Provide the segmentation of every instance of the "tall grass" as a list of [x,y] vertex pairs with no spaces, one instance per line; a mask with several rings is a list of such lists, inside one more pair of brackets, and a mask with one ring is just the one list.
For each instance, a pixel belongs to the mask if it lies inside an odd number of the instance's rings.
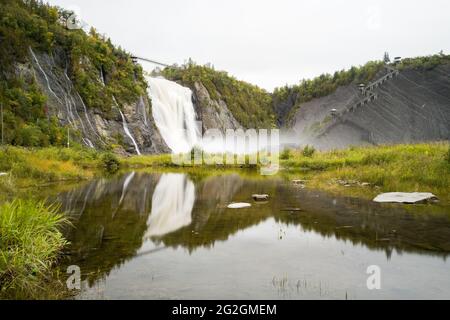
[[10,290],[30,294],[39,288],[43,280],[49,273],[51,267],[56,261],[61,250],[67,243],[58,229],[68,221],[58,212],[58,207],[54,205],[47,206],[43,201],[39,202],[34,200],[16,200],[0,205],[0,290],[4,292]]
[[9,178],[8,182],[3,176],[0,182],[0,188],[7,191],[8,185],[20,186],[30,186],[47,182],[61,181],[66,180],[79,180],[93,177],[95,170],[101,167],[101,153],[94,150],[80,148],[76,149],[58,148],[54,147],[39,149],[31,149],[8,146],[6,147],[0,147],[0,172],[7,172]]

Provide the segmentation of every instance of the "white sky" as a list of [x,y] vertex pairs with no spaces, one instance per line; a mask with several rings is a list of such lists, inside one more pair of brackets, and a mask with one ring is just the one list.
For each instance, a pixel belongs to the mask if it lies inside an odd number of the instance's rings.
[[297,0],[146,0],[50,0],[49,3],[80,12],[83,20],[111,38],[114,43],[137,55],[169,63],[182,63],[189,57],[201,64],[210,62],[218,69],[227,71],[238,78],[258,85],[269,90],[277,86],[296,83],[303,78],[311,78],[325,72],[332,72],[355,65],[363,64],[369,60],[380,59],[387,50],[392,57],[397,56],[407,57],[437,53],[441,50],[448,54],[450,50],[450,1],[446,0]]

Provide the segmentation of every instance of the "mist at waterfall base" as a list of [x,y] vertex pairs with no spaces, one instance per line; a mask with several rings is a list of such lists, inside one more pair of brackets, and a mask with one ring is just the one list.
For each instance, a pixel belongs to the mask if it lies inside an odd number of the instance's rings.
[[[229,152],[235,154],[247,154],[269,149],[269,143],[272,150],[278,147],[278,141],[272,136],[258,139],[256,143],[249,141],[245,142],[245,136],[242,144],[227,137],[219,129],[213,128],[209,129],[203,137],[201,134],[201,122],[197,121],[197,118],[194,105],[192,101],[192,91],[188,88],[182,86],[175,82],[159,77],[146,77],[147,81],[149,85],[148,92],[152,102],[152,114],[156,125],[164,140],[173,153],[186,153],[197,147],[205,152],[212,153],[220,153]],[[236,130],[237,136],[244,136],[244,130]]]

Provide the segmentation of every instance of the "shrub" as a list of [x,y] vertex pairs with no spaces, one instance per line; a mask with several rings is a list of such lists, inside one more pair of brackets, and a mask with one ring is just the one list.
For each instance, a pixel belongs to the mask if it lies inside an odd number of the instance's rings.
[[302,155],[306,157],[311,157],[313,156],[315,152],[315,148],[312,146],[307,145],[303,148]]
[[291,155],[291,150],[287,148],[285,148],[282,152],[280,156],[280,159],[285,160],[289,160],[287,159],[291,158],[292,154]]
[[104,169],[109,173],[113,173],[117,172],[120,167],[120,163],[117,157],[112,153],[105,153],[101,158],[101,162],[103,166]]

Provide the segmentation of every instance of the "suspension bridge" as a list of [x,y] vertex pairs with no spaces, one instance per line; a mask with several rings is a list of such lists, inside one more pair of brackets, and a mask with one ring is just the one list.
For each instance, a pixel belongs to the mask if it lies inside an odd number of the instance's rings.
[[159,66],[167,67],[171,67],[169,66],[171,65],[164,63],[151,59],[144,58],[136,56],[131,56],[131,58],[135,64],[138,60],[147,62],[155,64]]

